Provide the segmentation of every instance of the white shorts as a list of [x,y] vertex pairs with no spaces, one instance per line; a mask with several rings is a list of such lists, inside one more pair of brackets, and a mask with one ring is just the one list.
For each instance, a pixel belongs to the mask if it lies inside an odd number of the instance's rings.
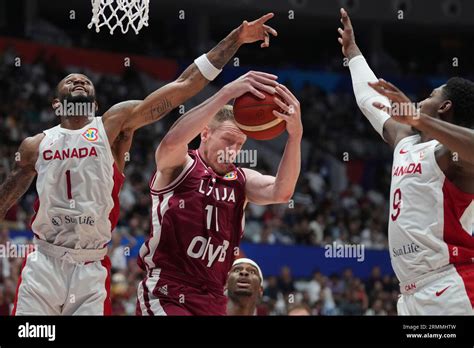
[[47,255],[37,250],[28,255],[25,260],[18,283],[12,315],[111,315],[110,289],[110,259],[106,256],[101,261],[81,262],[74,262]]
[[474,264],[459,266],[450,265],[439,271],[434,272],[415,281],[400,283],[400,289],[402,294],[398,301],[397,307],[398,315],[474,315]]

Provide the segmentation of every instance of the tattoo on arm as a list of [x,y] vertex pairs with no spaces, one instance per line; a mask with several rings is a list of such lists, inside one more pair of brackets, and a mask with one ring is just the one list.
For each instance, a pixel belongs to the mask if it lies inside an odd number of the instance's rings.
[[225,38],[218,43],[212,50],[207,53],[207,57],[212,64],[218,69],[222,69],[225,65],[235,54],[239,48],[241,44],[238,39],[239,38],[238,33],[239,29],[235,29]]
[[149,112],[146,116],[147,121],[156,121],[163,117],[165,115],[171,110],[173,109],[173,106],[171,101],[166,97],[163,97],[165,98],[159,100],[151,106]]
[[0,197],[3,197],[0,201],[0,220],[2,220],[7,212],[14,203],[25,194],[34,179],[34,175],[31,175],[31,172],[22,168],[15,167],[11,173],[8,176],[5,181],[0,187]]

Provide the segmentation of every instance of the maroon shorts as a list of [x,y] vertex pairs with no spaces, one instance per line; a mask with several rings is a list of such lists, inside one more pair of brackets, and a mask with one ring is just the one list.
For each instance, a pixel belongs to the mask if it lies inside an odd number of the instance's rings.
[[153,315],[176,315],[217,316],[226,315],[227,298],[223,293],[223,288],[220,292],[215,289],[209,289],[205,284],[198,287],[190,285],[176,279],[165,278],[156,274],[147,277],[139,284],[138,291],[136,311],[136,315],[142,316]]

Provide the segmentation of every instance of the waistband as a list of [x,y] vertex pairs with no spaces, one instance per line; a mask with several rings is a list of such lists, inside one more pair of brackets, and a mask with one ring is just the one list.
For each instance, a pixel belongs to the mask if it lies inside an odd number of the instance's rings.
[[463,265],[456,265],[450,264],[436,270],[415,278],[408,281],[400,282],[400,292],[403,294],[412,294],[420,290],[425,286],[430,283],[436,280],[457,272],[457,268],[465,266]]
[[83,262],[90,262],[103,260],[107,253],[107,248],[97,249],[73,249],[55,245],[42,240],[35,237],[34,241],[37,250],[46,255],[59,259],[66,259],[72,262],[80,263]]
[[160,278],[177,282],[194,288],[201,291],[205,292],[209,291],[215,294],[224,296],[224,286],[216,282],[199,278],[194,275],[185,274],[183,273],[162,271],[164,270],[159,268],[153,268],[148,273],[149,276],[155,276]]

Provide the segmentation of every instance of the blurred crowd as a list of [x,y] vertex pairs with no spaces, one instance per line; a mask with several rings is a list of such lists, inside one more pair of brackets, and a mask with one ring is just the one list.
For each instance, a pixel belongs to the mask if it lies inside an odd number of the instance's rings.
[[[309,146],[292,204],[263,207],[251,204],[247,207],[245,240],[255,243],[280,244],[300,244],[321,246],[334,242],[343,244],[363,243],[367,248],[387,249],[387,214],[390,165],[385,162],[390,159],[390,153],[376,146],[381,143],[366,121],[359,113],[351,93],[329,93],[307,83],[297,94],[302,106],[305,140]],[[11,169],[18,146],[23,139],[58,124],[50,106],[57,83],[68,73],[78,69],[60,67],[54,59],[40,56],[34,63],[16,67],[13,63],[17,53],[10,48],[0,53],[0,132],[2,136],[0,151],[0,184]],[[136,285],[142,276],[134,259],[126,257],[121,241],[126,238],[132,246],[137,236],[146,236],[149,232],[149,213],[150,205],[148,183],[154,168],[154,150],[164,133],[179,115],[176,110],[162,121],[137,131],[125,172],[126,180],[120,196],[121,208],[119,221],[110,250],[114,271],[112,282],[115,314],[134,314]],[[382,277],[374,270],[373,278],[361,280],[355,277],[347,270],[344,274],[327,276],[317,271],[312,279],[292,281],[290,269],[284,269],[281,276],[266,279],[265,297],[259,310],[268,314],[285,314],[290,293],[294,296],[293,300],[307,305],[313,314],[327,315],[346,314],[393,314],[396,295],[394,279]],[[106,75],[90,71],[83,71],[94,81],[101,114],[114,104],[127,99],[141,99],[164,82],[153,80],[137,71],[130,69],[121,76]],[[8,211],[1,238],[8,238],[8,230],[28,230],[36,194],[34,183],[21,200]],[[373,181],[349,180],[344,190],[334,190],[332,183],[337,176],[348,176],[345,172],[334,172],[328,158],[344,163],[343,154],[348,151],[351,157],[347,162],[374,166]],[[0,314],[7,314],[6,307],[12,303],[21,263],[18,259],[7,262],[0,257]],[[265,158],[259,158],[257,168],[260,172],[273,174]],[[188,105],[194,105],[200,101],[194,97]],[[207,94],[212,93],[214,87],[208,87]]]

